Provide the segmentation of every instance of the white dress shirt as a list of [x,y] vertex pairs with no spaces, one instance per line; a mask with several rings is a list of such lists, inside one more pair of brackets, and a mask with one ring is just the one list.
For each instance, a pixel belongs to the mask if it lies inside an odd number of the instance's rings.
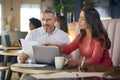
[[26,38],[25,39],[33,41],[36,41],[40,43],[41,44],[48,42],[56,43],[60,45],[64,44],[68,44],[70,41],[68,34],[61,30],[57,28],[55,28],[55,30],[50,34],[49,34],[45,31],[43,27],[40,27],[40,28],[33,30],[27,34]]

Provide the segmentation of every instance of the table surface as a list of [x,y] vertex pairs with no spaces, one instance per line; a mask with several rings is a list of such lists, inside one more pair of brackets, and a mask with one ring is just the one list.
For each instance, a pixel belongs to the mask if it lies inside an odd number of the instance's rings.
[[22,50],[9,50],[7,51],[0,51],[0,55],[13,56],[17,56],[19,52],[20,51]]
[[0,49],[3,50],[19,50],[23,48],[21,47],[8,47],[0,45]]
[[6,70],[10,68],[8,67],[6,67],[0,66],[0,70]]
[[[11,47],[11,49],[8,49],[8,48],[5,50],[2,49],[0,52],[0,55],[3,55],[4,57],[4,59],[2,64],[5,68],[7,66],[8,58],[9,57],[13,56],[11,57],[13,57],[11,61],[10,60],[10,64],[14,64],[12,63],[16,62],[16,58],[18,55],[19,51],[22,51],[20,50],[19,50],[16,48]],[[3,77],[1,77],[2,79],[3,80],[5,79],[6,71],[7,70],[2,70],[1,76]],[[10,71],[12,71],[8,69],[8,71],[8,72],[11,76],[11,72],[9,72]],[[8,76],[9,78],[7,80],[11,78]],[[0,49],[1,49],[1,48],[0,47]]]
[[96,77],[84,77],[74,78],[76,77],[72,78],[53,78],[47,79],[49,78],[45,79],[46,78],[42,79],[37,79],[37,78],[32,76],[28,76],[27,79],[30,80],[120,80],[119,78],[108,78]]
[[[76,69],[74,68],[73,70],[72,68],[68,70],[67,68],[60,70],[55,69],[55,66],[47,66],[49,65],[42,67],[17,67],[19,66],[16,67],[15,65],[20,63],[15,63],[17,64],[12,64],[11,66],[11,70],[18,72],[20,72],[30,74],[36,74],[47,73],[60,72],[64,71],[71,72],[78,71],[77,67]],[[29,64],[28,63],[28,65],[29,65]]]
[[[45,74],[59,72],[78,72],[78,69],[76,68],[65,68],[61,70],[56,70],[54,66],[50,66],[40,67],[25,67],[17,66],[15,65],[20,63],[16,63],[11,65],[11,70],[18,72],[30,74]],[[113,78],[111,79],[102,79],[105,80],[115,80],[118,78]],[[89,80],[93,80],[91,79],[86,79]],[[89,78],[88,76],[87,78]],[[29,64],[28,63],[28,65],[29,65]],[[68,69],[69,69],[69,70],[68,71]]]

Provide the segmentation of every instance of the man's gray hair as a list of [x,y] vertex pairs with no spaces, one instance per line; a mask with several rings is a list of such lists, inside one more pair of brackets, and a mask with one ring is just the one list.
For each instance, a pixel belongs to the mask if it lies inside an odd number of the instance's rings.
[[41,11],[41,13],[52,13],[55,17],[56,15],[56,14],[55,10],[51,7],[44,7]]

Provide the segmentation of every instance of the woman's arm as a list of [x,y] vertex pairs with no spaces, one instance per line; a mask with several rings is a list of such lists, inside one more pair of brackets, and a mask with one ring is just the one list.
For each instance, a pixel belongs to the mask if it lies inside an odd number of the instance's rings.
[[50,46],[58,46],[61,53],[68,55],[72,52],[78,48],[79,48],[79,41],[80,35],[79,35],[69,44],[63,45],[59,45],[55,43],[48,42],[41,45]]

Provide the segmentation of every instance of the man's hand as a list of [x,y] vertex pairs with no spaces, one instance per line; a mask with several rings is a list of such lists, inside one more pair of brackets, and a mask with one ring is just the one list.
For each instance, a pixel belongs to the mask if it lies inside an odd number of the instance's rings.
[[54,43],[53,43],[48,42],[41,45],[46,46],[60,46],[58,45]]
[[24,63],[28,58],[29,57],[26,53],[22,52],[19,56],[19,59],[21,63]]

